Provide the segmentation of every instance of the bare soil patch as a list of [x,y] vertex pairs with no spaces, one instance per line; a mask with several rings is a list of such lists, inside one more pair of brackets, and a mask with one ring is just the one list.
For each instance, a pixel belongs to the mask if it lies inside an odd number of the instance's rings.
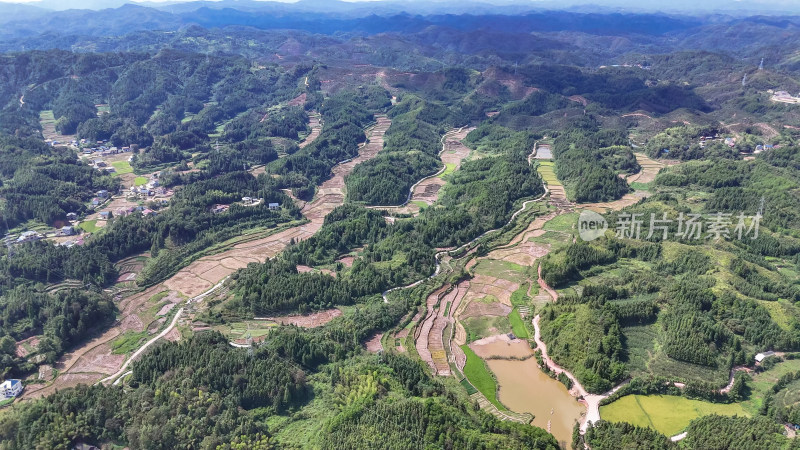
[[172,342],[176,342],[180,340],[182,336],[180,332],[177,327],[175,327],[170,330],[164,337],[165,340]]
[[16,343],[16,353],[17,357],[23,358],[27,356],[30,352],[24,347],[29,347],[33,349],[38,348],[40,337],[38,336],[32,336]]
[[81,373],[67,373],[61,375],[51,384],[46,386],[42,385],[28,385],[23,392],[22,398],[29,399],[40,398],[51,394],[58,390],[75,387],[81,384],[91,384],[101,377],[103,374]]
[[337,262],[340,262],[347,267],[352,267],[353,264],[355,260],[355,257],[351,256],[346,256],[337,260]]
[[168,303],[161,307],[161,309],[157,312],[156,316],[164,316],[170,312],[176,305],[176,303]]
[[481,274],[475,274],[470,283],[470,288],[466,295],[471,300],[483,298],[490,294],[504,304],[511,306],[510,298],[513,292],[519,289],[519,284],[514,282],[493,277]]
[[307,100],[307,94],[304,92],[298,96],[288,102],[288,106],[301,106],[305,104]]
[[366,350],[372,353],[377,353],[383,350],[381,342],[382,336],[383,338],[383,333],[376,333],[371,337],[364,343]]
[[144,325],[142,321],[137,314],[132,314],[127,316],[121,321],[120,326],[122,332],[129,331],[144,331]]
[[116,281],[116,283],[121,283],[135,281],[137,274],[132,272],[126,272],[128,273],[124,273],[120,274]]
[[[321,116],[313,111],[309,116],[309,127],[311,128],[311,132],[309,134],[303,141],[298,144],[301,149],[304,148],[315,140],[321,134],[322,126]],[[301,95],[301,96],[305,96],[305,93]]]
[[[506,334],[492,336],[475,341],[468,346],[482,359],[495,358],[524,358],[530,356],[531,350],[527,342],[519,339],[512,339]],[[503,342],[506,345],[496,345]]]
[[122,366],[127,356],[123,354],[117,355],[112,354],[110,345],[104,344],[95,348],[79,359],[71,370],[72,373],[96,373],[111,374],[117,371]]
[[460,319],[465,319],[471,317],[498,316],[506,316],[510,313],[512,309],[510,306],[496,302],[486,303],[478,301],[471,301],[459,316]]
[[38,380],[49,381],[53,378],[53,366],[46,364],[42,364],[44,365],[39,366],[38,375]]

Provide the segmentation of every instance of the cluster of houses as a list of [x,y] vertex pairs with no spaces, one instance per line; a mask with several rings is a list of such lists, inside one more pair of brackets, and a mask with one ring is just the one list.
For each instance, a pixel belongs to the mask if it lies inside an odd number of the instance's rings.
[[[75,236],[79,234],[79,230],[73,225],[65,225],[53,231],[46,234],[33,230],[24,231],[18,235],[9,235],[2,238],[2,245],[9,246],[16,244],[23,244],[27,242],[31,242],[40,240],[51,237],[64,237]],[[74,245],[83,245],[82,239],[60,242],[58,245],[70,247]],[[77,221],[78,217],[76,213],[67,213],[67,219],[72,222]]]
[[730,138],[730,137],[722,139],[718,133],[713,136],[701,136],[699,139],[699,147],[704,148],[707,143],[710,143],[715,141],[719,141],[723,142],[731,147],[735,146],[735,138]]
[[754,153],[760,153],[764,151],[772,150],[779,147],[779,146],[774,145],[770,144],[760,144],[762,145],[757,145],[754,151]]
[[[699,142],[700,147],[704,148],[706,143],[717,141],[722,142],[732,148],[735,147],[737,141],[735,137],[729,137],[721,138],[718,134],[713,136],[704,136],[700,137]],[[775,145],[769,144],[759,144],[753,149],[753,153],[760,153],[764,151],[772,150],[780,147]]]
[[113,215],[111,211],[101,211],[99,214],[101,220],[108,220],[114,217],[124,217],[134,213],[139,212],[144,216],[148,217],[157,215],[157,212],[143,206],[131,206],[126,208],[120,208],[116,209],[113,213]]
[[139,186],[131,186],[129,190],[130,197],[135,197],[145,199],[154,196],[162,196],[169,195],[169,191],[165,187],[161,186],[158,177],[160,173],[156,172],[151,177],[145,185]]
[[[255,198],[246,196],[241,198],[241,204],[244,206],[256,206],[261,204],[265,200],[262,198]],[[280,203],[269,203],[267,207],[271,210],[275,210],[280,208]]]
[[[127,153],[131,151],[131,147],[126,146],[124,147],[118,147],[114,146],[110,147],[106,146],[102,140],[96,142],[97,147],[89,147],[89,144],[86,139],[81,139],[80,142],[73,140],[71,144],[77,147],[83,148],[82,153],[85,155],[90,155],[94,154],[102,156],[109,156],[123,153]],[[58,145],[55,140],[53,145]]]
[[46,236],[36,231],[30,230],[21,233],[17,238],[15,242],[18,244],[40,240]]
[[[245,206],[256,206],[262,204],[264,200],[263,198],[255,198],[246,196],[242,198],[240,205]],[[215,214],[220,214],[225,212],[229,210],[230,205],[222,204],[216,204],[211,207],[211,212]],[[280,209],[280,203],[268,203],[269,210],[276,210]]]
[[[103,203],[111,197],[111,194],[106,190],[100,190],[95,193],[95,197],[92,199],[91,204],[94,207],[96,207]],[[69,219],[69,214],[67,218]]]
[[23,389],[23,385],[20,379],[12,379],[10,380],[4,380],[2,384],[0,384],[0,394],[2,394],[4,400],[13,399],[20,395]]

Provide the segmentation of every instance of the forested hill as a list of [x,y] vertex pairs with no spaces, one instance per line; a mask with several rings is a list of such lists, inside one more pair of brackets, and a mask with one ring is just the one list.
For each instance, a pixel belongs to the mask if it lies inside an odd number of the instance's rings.
[[[800,422],[800,110],[796,18],[776,19],[537,11],[503,8],[488,13],[444,14],[433,1],[418,15],[403,13],[404,5],[319,2],[277,3],[225,1],[58,12],[21,8],[0,19],[0,228],[0,376],[23,379],[24,401],[0,401],[0,449],[69,448],[82,444],[137,449],[199,448],[220,450],[285,448],[563,449],[573,423],[587,417],[572,393],[610,394],[601,401],[601,421],[574,436],[574,448],[731,448],[744,441],[753,448],[790,448],[780,424]],[[737,239],[665,238],[644,230],[658,218],[673,220],[664,232],[677,233],[686,217],[705,216],[735,222],[739,214],[759,235]],[[642,235],[608,232],[585,242],[576,223],[584,208],[603,212],[609,228],[639,218]],[[551,405],[544,394],[521,406],[513,393],[529,395],[541,386],[564,398]],[[659,408],[680,417],[659,418],[647,411],[648,400],[691,407]],[[576,414],[551,435],[548,420],[560,420],[566,402]],[[485,345],[520,350],[511,356],[490,355]],[[439,171],[420,191],[408,196],[412,185]],[[551,362],[572,374],[555,375]],[[708,412],[739,413],[729,419]],[[686,431],[682,444],[669,438]]]

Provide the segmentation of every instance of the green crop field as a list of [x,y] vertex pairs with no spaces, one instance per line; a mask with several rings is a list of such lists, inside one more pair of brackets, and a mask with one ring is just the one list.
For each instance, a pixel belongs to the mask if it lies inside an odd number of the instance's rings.
[[475,273],[503,279],[517,283],[521,283],[525,281],[527,277],[524,275],[525,267],[508,261],[488,259],[482,259],[473,269]]
[[[521,284],[519,289],[513,292],[510,299],[513,306],[525,306],[530,304],[531,299],[527,295],[527,291],[531,286],[531,282],[527,282]],[[532,294],[536,295],[538,292],[538,283],[532,290]]]
[[527,339],[529,336],[527,329],[517,309],[515,309],[509,314],[508,318],[513,332],[515,336],[521,339]]
[[507,410],[499,401],[496,396],[497,388],[497,383],[484,361],[471,350],[468,345],[462,345],[461,347],[467,357],[467,360],[464,369],[464,374],[472,385],[477,389],[496,407],[500,410]]
[[147,331],[139,332],[128,331],[112,342],[111,346],[113,354],[126,354],[131,352],[138,348],[140,343],[146,339],[147,335]]
[[540,236],[529,238],[529,241],[544,244],[549,244],[553,246],[561,245],[566,244],[571,242],[571,235],[565,233],[553,231],[547,231]]
[[548,185],[555,186],[560,186],[561,184],[558,180],[554,172],[554,163],[550,161],[539,161],[539,165],[537,169],[539,173],[542,178]]
[[96,226],[97,220],[89,220],[91,221],[87,221],[81,222],[78,226],[86,232],[92,233],[97,231],[98,227]]
[[134,185],[137,186],[141,186],[146,184],[148,180],[146,177],[136,177],[134,180]]
[[116,161],[111,163],[111,166],[115,168],[116,174],[127,174],[133,172],[133,168],[128,161]]
[[703,416],[714,414],[730,416],[750,416],[740,404],[718,404],[704,401],[688,399],[683,397],[660,395],[654,396],[628,395],[610,404],[600,408],[601,419],[611,422],[626,422],[639,426],[652,428],[668,436],[673,436],[683,431],[693,419]]
[[546,222],[543,227],[544,230],[560,232],[571,232],[577,223],[579,214],[577,213],[570,213],[566,214],[561,214]]

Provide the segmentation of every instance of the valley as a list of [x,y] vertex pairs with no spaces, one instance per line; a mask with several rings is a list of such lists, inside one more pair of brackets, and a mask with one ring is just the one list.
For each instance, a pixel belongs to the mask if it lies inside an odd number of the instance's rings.
[[698,12],[684,5],[611,10],[608,0],[586,7],[380,2],[189,2],[134,4],[63,11],[49,3],[0,6],[0,226],[5,226],[0,253],[0,371],[5,382],[0,407],[0,448],[203,449],[595,449],[788,449],[797,447],[800,407],[800,113],[792,93],[800,92],[798,57],[790,44],[800,38],[798,18],[759,3]]

